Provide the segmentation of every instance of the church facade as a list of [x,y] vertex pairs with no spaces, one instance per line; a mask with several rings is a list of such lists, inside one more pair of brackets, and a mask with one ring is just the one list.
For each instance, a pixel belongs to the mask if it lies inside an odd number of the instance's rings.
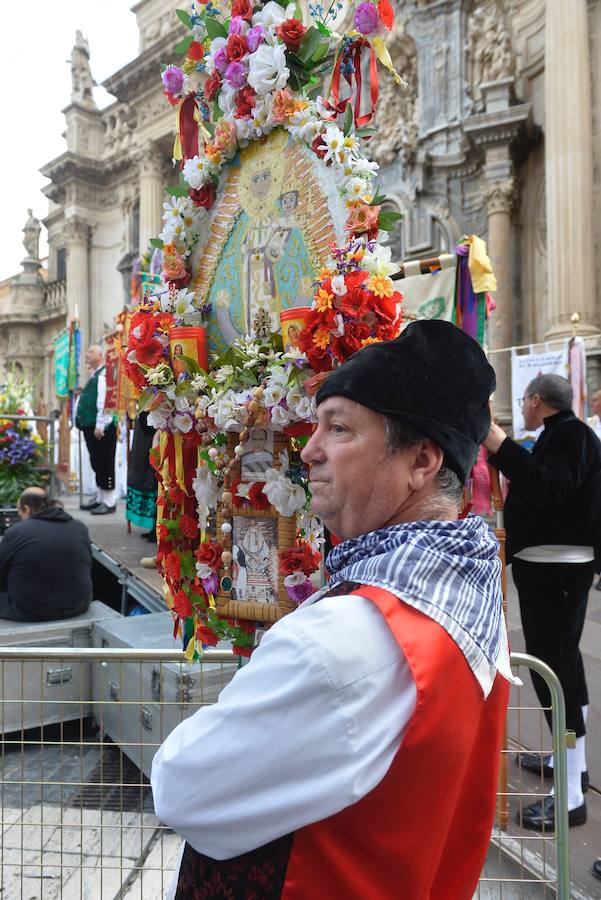
[[[599,292],[601,285],[601,91],[601,0],[395,0],[396,24],[388,42],[393,63],[409,85],[403,90],[382,72],[376,134],[370,140],[369,155],[380,163],[381,187],[404,217],[393,239],[397,260],[428,257],[452,248],[464,232],[485,236],[499,283],[489,345],[493,350],[572,334],[571,314],[578,313],[580,335],[597,335],[601,327]],[[173,0],[141,0],[134,7],[140,35],[138,56],[103,83],[116,100],[100,111],[93,100],[90,53],[86,40],[78,33],[71,57],[72,95],[66,110],[66,151],[41,169],[47,178],[49,256],[47,278],[42,279],[28,251],[23,273],[0,289],[0,347],[25,360],[31,372],[42,368],[45,398],[52,402],[53,336],[74,314],[80,318],[84,344],[101,338],[127,300],[133,262],[161,228],[163,186],[174,180],[171,162],[175,115],[162,94],[159,65],[170,61],[181,34]],[[490,357],[498,373],[497,413],[503,418],[509,415],[509,353],[499,352]],[[597,388],[599,343],[593,338],[588,342],[590,386]]]

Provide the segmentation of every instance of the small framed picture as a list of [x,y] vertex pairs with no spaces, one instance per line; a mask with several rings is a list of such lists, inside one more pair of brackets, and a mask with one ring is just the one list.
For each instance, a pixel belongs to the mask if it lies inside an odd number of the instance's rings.
[[[232,556],[231,570],[227,576],[220,570],[220,585],[216,599],[220,614],[235,618],[268,623],[273,623],[296,606],[287,593],[284,583],[284,576],[279,573],[279,551],[294,546],[296,533],[296,516],[282,517],[272,505],[258,507],[247,502],[234,507],[231,523],[232,527],[229,546]],[[272,430],[256,428],[252,430],[267,432],[267,438],[262,434],[253,449],[249,446],[249,454],[255,454],[250,458],[258,464],[268,461],[262,454],[269,454],[269,463],[265,468],[280,466],[279,453],[289,448],[289,440],[281,434],[274,434]],[[231,468],[234,482],[241,481],[248,485],[265,480],[264,471],[245,471],[245,455]],[[237,435],[228,435],[228,449],[232,454],[238,439]],[[221,534],[222,516],[217,512],[217,533]],[[252,435],[247,443],[251,445]]]
[[249,437],[244,446],[245,451],[241,458],[241,479],[245,481],[264,481],[266,471],[274,466],[274,432],[270,429],[264,427],[256,426],[250,429]]

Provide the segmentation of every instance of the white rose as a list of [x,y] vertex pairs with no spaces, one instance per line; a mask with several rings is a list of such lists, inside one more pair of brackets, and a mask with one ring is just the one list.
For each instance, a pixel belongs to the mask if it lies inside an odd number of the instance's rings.
[[287,83],[290,73],[286,65],[285,47],[282,43],[272,47],[263,43],[250,58],[248,81],[257,94],[264,95],[274,91],[283,89]]
[[265,389],[263,397],[263,402],[266,407],[272,407],[277,405],[285,397],[286,393],[284,385],[277,381],[270,381]]
[[287,517],[293,516],[305,506],[306,500],[305,491],[300,485],[296,485],[286,477],[282,475],[280,471],[273,469],[268,469],[265,475],[266,479],[263,492],[280,515]]
[[174,425],[180,432],[184,433],[188,433],[192,429],[193,425],[193,421],[191,417],[188,413],[183,413],[179,412],[174,415]]
[[303,396],[303,393],[297,381],[291,386],[286,395],[286,402],[290,410],[295,414],[299,403]]
[[273,0],[269,0],[259,12],[254,14],[252,18],[252,22],[253,26],[259,24],[266,28],[279,25],[288,18],[294,18],[295,3],[291,3],[285,9],[278,3]]
[[234,115],[236,111],[235,97],[239,91],[228,84],[224,82],[220,91],[218,99],[218,104],[223,113],[225,118],[230,120],[234,120]]
[[281,406],[277,405],[270,408],[270,416],[272,425],[277,429],[285,428],[292,420],[289,410]]
[[303,396],[300,400],[295,409],[295,413],[299,420],[303,421],[316,422],[315,400],[307,396]]

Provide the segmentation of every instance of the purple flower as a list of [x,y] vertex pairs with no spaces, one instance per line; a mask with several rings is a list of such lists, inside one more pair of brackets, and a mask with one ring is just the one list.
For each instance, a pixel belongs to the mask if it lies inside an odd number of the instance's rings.
[[219,583],[218,577],[216,573],[212,573],[212,574],[206,577],[201,579],[202,586],[208,594],[215,594],[217,591]]
[[168,65],[162,74],[162,79],[163,85],[166,91],[174,95],[180,94],[182,90],[184,81],[184,74],[181,68],[173,65]]
[[229,27],[228,31],[229,35],[239,35],[243,34],[243,30],[246,23],[241,16],[233,16],[230,21]]
[[225,74],[225,80],[233,88],[239,89],[245,86],[247,82],[247,70],[245,65],[239,61],[234,61],[228,65]]
[[227,64],[227,59],[226,54],[225,47],[220,47],[216,52],[213,57],[215,66],[219,73],[223,75],[226,70]]
[[375,6],[369,2],[361,2],[355,11],[354,22],[357,31],[365,35],[371,34],[378,27],[379,19],[379,13]]
[[249,51],[252,53],[256,51],[260,43],[262,42],[264,29],[260,24],[250,29],[247,35],[247,40]]
[[295,602],[300,604],[313,594],[315,590],[311,581],[308,578],[304,581],[297,585],[291,585],[286,587],[286,590],[290,598]]

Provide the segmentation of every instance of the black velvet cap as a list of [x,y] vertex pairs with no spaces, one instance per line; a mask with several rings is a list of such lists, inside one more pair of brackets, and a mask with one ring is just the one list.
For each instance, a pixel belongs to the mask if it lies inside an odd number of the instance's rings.
[[343,396],[405,424],[418,433],[433,440],[444,452],[447,463],[464,482],[476,460],[479,448],[490,427],[489,399],[496,386],[495,374],[479,344],[459,328],[444,320],[424,320],[409,324],[397,338],[391,341],[368,345],[357,352],[329,375],[321,385],[316,398],[318,405],[331,396]]

